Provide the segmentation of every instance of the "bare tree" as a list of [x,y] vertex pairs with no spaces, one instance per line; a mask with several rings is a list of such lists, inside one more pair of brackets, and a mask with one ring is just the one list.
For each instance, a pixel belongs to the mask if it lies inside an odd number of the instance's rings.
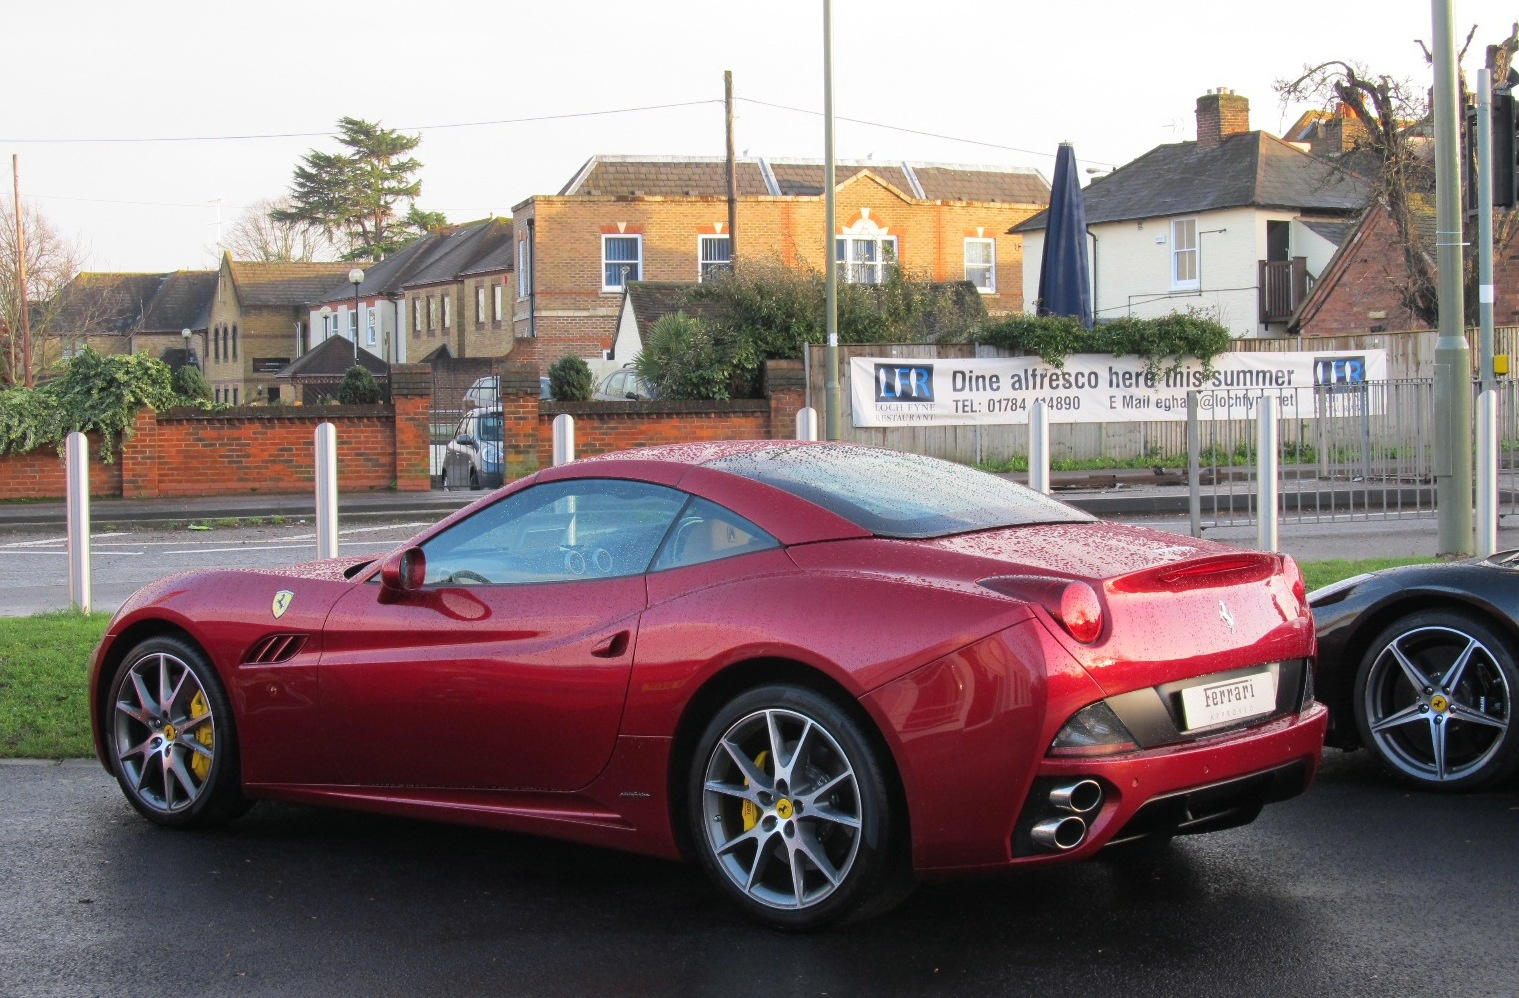
[[[1347,115],[1356,125],[1346,133],[1355,135],[1354,156],[1343,157],[1344,168],[1363,172],[1372,185],[1372,198],[1385,207],[1397,231],[1407,277],[1397,285],[1401,298],[1410,312],[1431,327],[1438,325],[1438,283],[1435,258],[1420,236],[1420,220],[1434,211],[1435,171],[1428,90],[1368,70],[1363,65],[1334,60],[1305,68],[1295,80],[1279,80],[1275,88],[1284,105],[1290,102],[1316,103],[1331,114]],[[1506,82],[1510,60],[1519,44],[1519,24],[1508,39],[1487,49],[1487,63],[1499,85]],[[1506,247],[1519,229],[1519,211],[1511,210],[1495,221],[1494,246]],[[1476,309],[1476,254],[1466,256],[1463,282],[1468,311]],[[1457,84],[1463,105],[1475,102],[1463,72]],[[1478,29],[1475,25],[1466,37],[1457,60],[1458,67]],[[1422,41],[1416,42],[1431,66],[1434,56]],[[1459,123],[1463,143],[1475,140],[1466,134],[1464,115]],[[1475,237],[1474,231],[1465,234],[1468,245]],[[1468,217],[1467,227],[1475,229],[1474,221]],[[1459,183],[1467,181],[1463,170]]]
[[230,252],[235,259],[262,262],[334,260],[338,258],[336,248],[320,228],[305,223],[290,221],[276,221],[271,215],[290,212],[291,204],[289,197],[261,199],[248,206],[232,225],[222,241],[222,248]]
[[1406,306],[1416,317],[1432,326],[1438,324],[1438,290],[1434,264],[1419,237],[1418,217],[1434,188],[1434,167],[1428,141],[1414,126],[1428,118],[1427,96],[1408,81],[1370,73],[1363,65],[1335,60],[1308,67],[1294,80],[1278,80],[1275,89],[1283,102],[1306,102],[1321,105],[1329,114],[1344,115],[1353,120],[1354,151],[1363,155],[1344,161],[1358,166],[1367,162],[1373,198],[1386,207],[1397,232],[1409,278],[1399,290]]
[[[81,331],[58,328],[66,297],[61,293],[80,271],[86,254],[77,242],[62,235],[50,221],[23,198],[22,223],[26,253],[26,296],[29,312],[33,377],[59,362],[65,350],[64,334]],[[10,198],[0,198],[0,385],[8,387],[28,382],[22,362],[21,295],[18,285],[16,213]]]

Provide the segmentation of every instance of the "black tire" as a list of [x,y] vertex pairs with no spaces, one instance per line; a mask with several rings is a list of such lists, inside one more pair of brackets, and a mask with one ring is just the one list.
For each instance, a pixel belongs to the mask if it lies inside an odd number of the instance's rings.
[[813,930],[835,922],[882,914],[911,891],[902,836],[906,835],[889,796],[890,783],[874,745],[851,716],[823,695],[802,687],[776,684],[751,690],[730,701],[709,721],[692,759],[688,785],[688,819],[694,847],[711,879],[750,916],[768,925],[791,930]]
[[1356,723],[1362,739],[1392,776],[1409,785],[1427,790],[1453,792],[1466,791],[1504,779],[1519,766],[1519,727],[1513,723],[1512,697],[1519,692],[1519,672],[1512,643],[1487,621],[1473,614],[1447,609],[1412,613],[1388,625],[1371,643],[1357,671],[1353,696]]
[[241,792],[239,753],[233,713],[219,678],[205,655],[188,640],[162,635],[140,642],[127,654],[113,676],[102,721],[113,772],[129,802],[153,823],[176,828],[207,827],[227,822],[245,812],[252,804]]
[[469,476],[469,488],[472,490],[479,490],[481,487],[477,472],[472,467]]

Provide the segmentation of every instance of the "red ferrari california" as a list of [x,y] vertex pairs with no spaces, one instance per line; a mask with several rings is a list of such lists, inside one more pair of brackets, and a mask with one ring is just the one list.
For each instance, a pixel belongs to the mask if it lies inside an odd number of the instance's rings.
[[1251,821],[1264,804],[1301,793],[1317,770],[1328,717],[1313,698],[1314,625],[1293,560],[1100,520],[1008,481],[939,460],[854,445],[747,442],[653,448],[599,457],[536,473],[465,508],[378,561],[342,559],[273,570],[183,573],[141,589],[113,619],[91,665],[96,750],[138,812],[162,826],[203,826],[232,819],[263,797],[489,826],[701,862],[717,886],[751,915],[778,927],[809,928],[885,910],[918,880],[1085,859],[1112,843],[1227,828]]

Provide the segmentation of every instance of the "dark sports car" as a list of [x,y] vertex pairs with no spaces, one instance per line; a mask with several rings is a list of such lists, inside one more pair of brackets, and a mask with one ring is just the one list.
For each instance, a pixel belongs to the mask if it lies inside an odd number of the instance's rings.
[[237,817],[253,798],[277,798],[491,826],[702,862],[720,889],[763,922],[804,929],[885,909],[919,879],[1085,859],[1112,842],[1228,828],[1252,820],[1264,804],[1302,792],[1318,767],[1327,714],[1311,697],[1314,633],[1300,574],[1291,559],[1105,522],[1000,478],[932,459],[851,445],[747,442],[650,448],[547,469],[474,503],[375,563],[350,558],[273,571],[214,571],[175,576],[144,588],[117,613],[92,661],[92,703],[97,752],[139,812],[163,826],[204,825]]
[[1509,551],[1484,559],[1400,567],[1360,576],[1317,590],[1309,596],[1319,633],[1318,696],[1332,711],[1328,744],[1344,749],[1369,746],[1391,774],[1410,785],[1431,790],[1468,790],[1504,779],[1519,766],[1519,729],[1512,724],[1512,698],[1519,689],[1519,552]]

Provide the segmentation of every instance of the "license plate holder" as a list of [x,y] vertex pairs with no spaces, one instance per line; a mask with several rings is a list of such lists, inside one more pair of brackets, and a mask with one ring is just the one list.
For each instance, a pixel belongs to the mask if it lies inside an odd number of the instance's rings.
[[1274,672],[1267,668],[1260,671],[1185,688],[1180,691],[1186,732],[1237,722],[1273,712],[1276,706],[1277,678]]

